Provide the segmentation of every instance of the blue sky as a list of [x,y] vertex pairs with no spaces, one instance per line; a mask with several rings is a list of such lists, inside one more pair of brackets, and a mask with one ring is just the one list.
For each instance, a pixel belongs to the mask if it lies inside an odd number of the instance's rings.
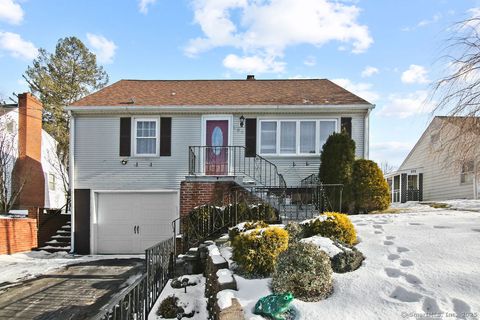
[[109,74],[111,83],[123,78],[152,79],[205,79],[244,78],[247,73],[254,73],[258,79],[281,78],[328,78],[377,105],[371,117],[371,158],[378,162],[386,161],[398,166],[429,123],[433,103],[427,99],[432,82],[444,72],[445,67],[439,60],[452,23],[479,14],[480,1],[458,0],[346,0],[342,1],[324,0],[91,0],[74,1],[54,0],[0,0],[0,96],[6,97],[27,90],[22,74],[31,62],[38,47],[53,51],[58,38],[77,36],[94,52]]

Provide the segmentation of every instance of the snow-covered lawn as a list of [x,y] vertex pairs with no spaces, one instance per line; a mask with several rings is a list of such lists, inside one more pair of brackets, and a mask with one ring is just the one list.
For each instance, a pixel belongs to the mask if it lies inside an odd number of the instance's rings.
[[143,259],[145,255],[136,255],[132,256],[120,255],[88,255],[84,256],[74,255],[62,252],[54,253],[49,253],[45,251],[31,251],[33,252],[22,253],[18,253],[10,255],[0,255],[0,285],[4,285],[8,283],[14,283],[19,281],[37,277],[68,265],[86,262],[95,260],[123,258],[139,258]]
[[[406,204],[400,214],[386,214],[350,216],[357,230],[360,242],[356,247],[365,254],[366,259],[360,269],[347,274],[334,274],[334,294],[327,299],[319,302],[307,303],[297,300],[292,303],[299,315],[298,319],[404,319],[408,318],[445,319],[475,319],[480,317],[480,213],[437,209],[426,206]],[[263,319],[252,314],[252,308],[260,297],[269,294],[269,279],[253,280],[244,279],[236,275],[239,291],[234,293],[243,306],[248,319]]]

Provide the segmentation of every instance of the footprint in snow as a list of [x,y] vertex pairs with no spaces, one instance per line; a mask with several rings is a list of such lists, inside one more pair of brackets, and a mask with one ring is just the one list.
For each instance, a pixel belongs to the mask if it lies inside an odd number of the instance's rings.
[[387,258],[391,261],[392,261],[396,260],[400,258],[400,256],[396,254],[389,254]]
[[437,314],[442,313],[441,309],[440,309],[436,300],[430,297],[425,297],[423,304],[422,309],[425,313],[435,313]]
[[401,266],[406,267],[413,266],[414,264],[411,260],[405,259],[403,260],[401,260],[400,263]]
[[407,248],[403,247],[398,247],[397,250],[398,253],[401,253],[411,251]]
[[383,232],[381,231],[374,231],[375,234],[383,234]]
[[400,270],[396,268],[385,268],[384,270],[388,277],[394,278],[403,277],[407,283],[411,284],[416,285],[422,284],[421,280],[417,277],[411,274],[405,273]]
[[395,236],[386,236],[387,241],[388,240],[392,240],[396,238]]
[[382,242],[385,244],[383,245],[392,245],[395,243],[392,241],[387,240],[387,241]]
[[412,222],[408,224],[418,226],[420,225],[424,225],[421,223]]
[[453,227],[449,226],[444,226],[438,225],[440,226],[433,226],[433,228],[440,229],[453,229]]
[[480,229],[477,229],[473,228],[472,231],[476,232],[480,232]]
[[365,226],[369,224],[366,223],[356,223],[357,226]]
[[384,228],[380,225],[378,224],[376,224],[372,226],[376,229],[382,229]]
[[397,286],[394,291],[390,294],[390,297],[403,302],[419,302],[423,296],[420,294],[415,292],[409,291],[404,288],[400,286]]
[[454,311],[460,319],[466,319],[465,317],[465,313],[466,314],[472,313],[471,308],[467,303],[462,300],[454,298],[453,300],[452,298],[453,307]]

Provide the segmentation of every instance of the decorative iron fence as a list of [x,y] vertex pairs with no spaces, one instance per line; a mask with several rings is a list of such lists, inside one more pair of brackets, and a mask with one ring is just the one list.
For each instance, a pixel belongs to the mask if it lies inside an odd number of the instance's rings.
[[250,156],[246,153],[246,148],[243,146],[189,146],[189,175],[220,176],[242,176],[250,178],[252,184],[273,187],[285,187],[286,185],[284,178],[279,172],[275,164],[257,154]]
[[102,312],[93,319],[95,320],[146,320],[148,316],[165,285],[171,277],[171,272],[174,261],[173,251],[174,239],[170,238],[155,245],[145,250],[145,273],[109,304],[102,308]]
[[406,201],[420,201],[420,193],[419,189],[407,189],[406,196]]

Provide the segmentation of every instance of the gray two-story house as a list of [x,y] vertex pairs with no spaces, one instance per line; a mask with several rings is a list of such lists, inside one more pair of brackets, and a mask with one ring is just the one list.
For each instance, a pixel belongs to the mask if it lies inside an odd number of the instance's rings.
[[[322,146],[330,134],[344,130],[351,135],[356,144],[356,157],[369,158],[369,115],[374,105],[326,79],[274,80],[256,80],[252,75],[245,80],[121,80],[72,104],[68,109],[71,115],[71,181],[73,194],[73,250],[82,253],[129,253],[140,252],[148,246],[172,235],[171,222],[179,215],[181,182],[191,176],[241,180],[246,183],[278,184],[279,176],[287,186],[298,186],[301,180],[318,171]],[[259,166],[260,160],[270,164],[268,168]]]

